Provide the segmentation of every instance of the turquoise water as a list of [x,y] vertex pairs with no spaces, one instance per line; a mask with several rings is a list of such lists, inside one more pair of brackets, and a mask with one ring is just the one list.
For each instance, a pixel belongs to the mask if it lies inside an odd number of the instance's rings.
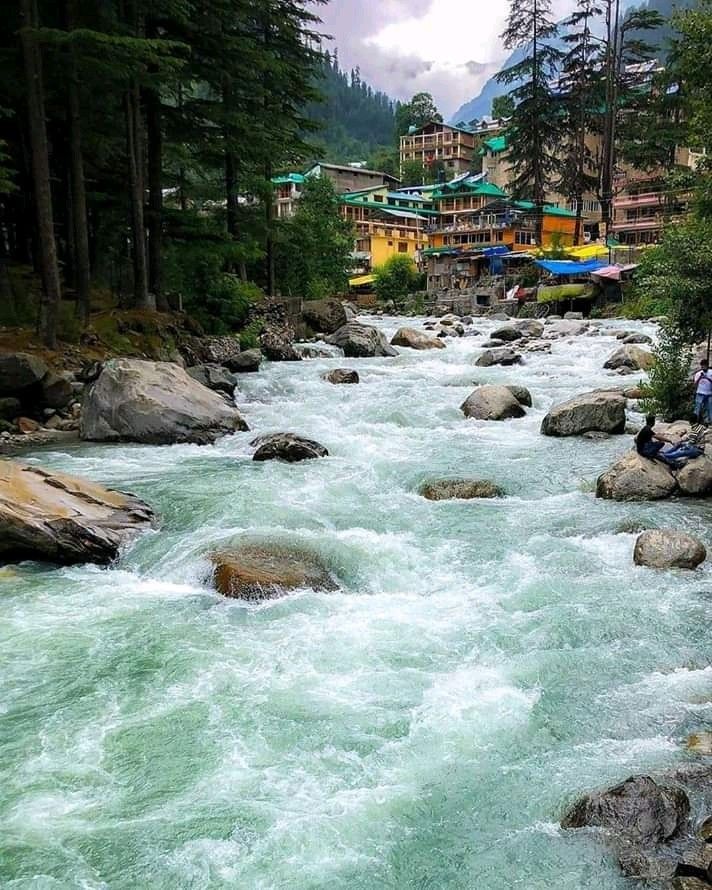
[[[544,439],[537,430],[549,404],[612,380],[601,366],[615,345],[611,325],[603,336],[555,342],[552,356],[532,355],[524,368],[474,368],[481,338],[449,341],[447,350],[374,360],[327,359],[269,366],[263,374],[241,378],[240,406],[253,429],[209,448],[89,446],[33,454],[31,459],[139,493],[161,512],[162,528],[140,539],[115,566],[56,569],[27,564],[0,570],[0,886],[10,888],[238,888],[246,890],[581,890],[631,887],[595,838],[560,832],[562,810],[584,789],[685,760],[681,739],[712,721],[709,627],[712,571],[656,573],[632,567],[634,535],[620,532],[621,524],[676,525],[709,540],[710,509],[701,503],[615,504],[593,498],[594,477],[631,443],[626,436],[602,442]],[[260,606],[222,600],[206,585],[208,550],[246,537],[304,544],[321,554],[341,580],[339,593],[301,592]],[[525,419],[503,423],[465,421],[458,408],[476,381],[518,382],[531,388],[535,405]],[[293,466],[251,463],[250,438],[281,429],[316,437],[332,452],[328,459]],[[441,474],[491,479],[507,488],[504,501],[430,503],[414,494],[421,480]],[[362,385],[338,387],[320,381],[321,371],[336,366],[358,367]],[[383,321],[390,334],[399,320]]]

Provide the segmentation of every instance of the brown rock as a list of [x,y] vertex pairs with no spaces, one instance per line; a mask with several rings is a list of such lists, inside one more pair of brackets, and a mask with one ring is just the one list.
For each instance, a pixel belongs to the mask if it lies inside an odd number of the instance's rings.
[[16,419],[16,424],[21,433],[27,434],[37,432],[40,428],[40,424],[34,420],[23,416]]
[[424,483],[418,491],[425,498],[432,501],[459,499],[467,500],[474,499],[489,499],[501,497],[505,494],[501,487],[491,482],[482,480],[452,479],[439,479]]
[[308,551],[290,547],[266,545],[245,545],[233,551],[213,553],[210,557],[214,567],[213,580],[218,591],[224,596],[255,601],[276,598],[291,590],[309,588],[319,591],[333,591],[338,587],[332,575],[318,557]]
[[357,371],[349,369],[334,369],[322,375],[322,378],[329,383],[337,385],[352,384],[358,384],[360,379]]
[[643,532],[637,539],[634,552],[634,561],[636,565],[662,569],[672,568],[693,569],[698,567],[706,558],[706,549],[700,541],[692,536],[672,529],[656,529]]

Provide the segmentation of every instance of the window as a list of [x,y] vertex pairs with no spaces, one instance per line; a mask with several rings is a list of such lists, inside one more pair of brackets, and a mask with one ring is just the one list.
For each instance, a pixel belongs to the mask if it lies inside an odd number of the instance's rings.
[[390,240],[387,242],[389,247],[391,247],[393,246],[393,242],[394,241]]
[[408,246],[407,242],[399,242],[398,245],[398,252],[401,253],[407,253],[408,251]]

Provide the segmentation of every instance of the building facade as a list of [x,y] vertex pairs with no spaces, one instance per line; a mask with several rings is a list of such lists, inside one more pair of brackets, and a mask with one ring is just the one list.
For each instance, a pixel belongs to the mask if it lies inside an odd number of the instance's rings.
[[475,153],[476,138],[472,131],[436,122],[431,122],[419,128],[411,130],[400,139],[400,160],[401,172],[406,162],[417,163],[427,170],[437,163],[441,163],[448,176],[454,176],[471,170]]
[[359,191],[372,187],[386,185],[395,189],[400,183],[398,178],[383,172],[371,170],[354,165],[340,165],[324,163],[317,163],[304,173],[304,177],[317,176],[324,176],[330,179],[336,192],[340,194]]

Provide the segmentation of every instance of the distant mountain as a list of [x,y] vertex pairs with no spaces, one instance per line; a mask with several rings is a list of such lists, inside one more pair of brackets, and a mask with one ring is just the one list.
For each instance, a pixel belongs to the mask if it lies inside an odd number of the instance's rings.
[[[480,119],[491,114],[492,103],[493,99],[509,91],[510,87],[499,82],[495,76],[488,80],[479,94],[474,98],[460,107],[450,119],[450,123],[455,124]],[[638,3],[628,0],[626,7],[646,8],[658,12],[667,19],[671,16],[676,9],[693,8],[697,0],[647,0],[647,2]],[[660,46],[663,56],[672,34],[672,28],[667,24],[657,32],[645,32],[645,39]],[[504,70],[521,61],[524,56],[524,49],[519,49],[512,53],[500,70]],[[556,41],[560,48],[564,48],[563,42]]]

